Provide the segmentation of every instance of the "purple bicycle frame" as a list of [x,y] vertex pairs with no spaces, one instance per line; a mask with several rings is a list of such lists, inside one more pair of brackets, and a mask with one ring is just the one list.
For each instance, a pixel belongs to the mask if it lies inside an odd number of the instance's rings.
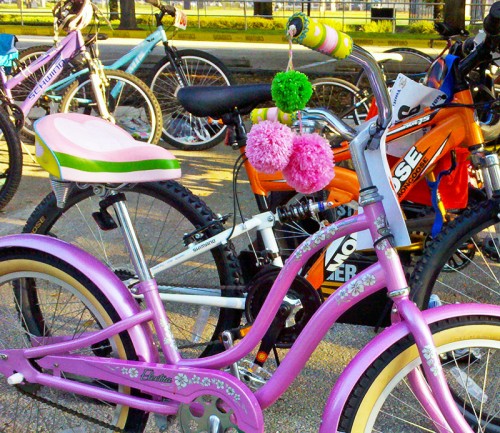
[[[246,355],[259,343],[274,317],[295,275],[313,254],[339,237],[368,228],[376,240],[380,238],[379,229],[385,224],[382,203],[374,203],[365,207],[365,212],[326,227],[306,240],[292,255],[283,268],[248,335],[236,346],[220,354],[200,359],[181,359],[175,349],[169,336],[168,319],[158,294],[154,280],[141,283],[139,289],[143,294],[149,308],[139,312],[129,291],[102,265],[88,254],[58,240],[26,235],[18,235],[0,239],[0,248],[16,245],[49,251],[71,263],[78,263],[79,268],[88,275],[95,275],[106,296],[110,297],[123,320],[101,331],[74,340],[24,349],[9,351],[18,368],[30,358],[41,358],[36,362],[46,368],[57,364],[64,371],[100,378],[124,385],[133,387],[180,402],[185,402],[199,391],[193,391],[187,396],[139,380],[146,375],[153,377],[169,377],[180,372],[190,372],[220,380],[236,389],[237,381],[225,373],[212,371],[237,361]],[[356,356],[339,379],[328,400],[320,433],[336,431],[342,408],[351,391],[366,368],[385,350],[410,332],[414,335],[420,349],[434,347],[427,324],[446,318],[474,314],[500,315],[500,307],[475,304],[437,308],[421,313],[408,298],[405,280],[398,256],[387,239],[381,239],[375,249],[379,262],[372,265],[344,285],[321,306],[311,319],[272,378],[252,397],[239,385],[239,395],[245,395],[245,413],[251,409],[253,422],[246,425],[250,432],[263,432],[256,404],[262,408],[270,406],[287,388],[299,373],[327,331],[344,312],[357,302],[385,287],[394,294],[393,299],[404,321],[391,326],[379,335]],[[432,391],[423,380],[412,376],[414,391],[422,400],[427,399],[426,408],[433,419],[448,428],[444,419],[448,420],[451,430],[458,432],[472,432],[462,416],[454,413],[455,405],[442,375],[439,360],[422,364]],[[164,414],[174,414],[177,407],[173,402],[163,406],[153,401],[123,395],[113,391],[97,389],[89,385],[79,384],[46,374],[32,372],[31,380],[67,391]],[[133,343],[142,362],[92,358],[67,355],[71,351],[109,338],[126,329],[130,329]],[[154,321],[167,362],[163,365],[156,363],[157,354],[144,322]],[[132,367],[138,371],[138,378],[122,377],[116,372]],[[435,349],[430,351],[431,359],[437,358]],[[437,374],[431,368],[438,366]]]
[[77,53],[85,49],[85,45],[80,31],[72,31],[55,46],[34,61],[10,79],[6,80],[4,75],[2,76],[4,89],[8,98],[12,100],[12,89],[24,81],[35,72],[48,63],[52,62],[49,68],[41,79],[25,100],[21,103],[20,108],[26,116],[48,86],[55,81],[62,71],[65,64]]

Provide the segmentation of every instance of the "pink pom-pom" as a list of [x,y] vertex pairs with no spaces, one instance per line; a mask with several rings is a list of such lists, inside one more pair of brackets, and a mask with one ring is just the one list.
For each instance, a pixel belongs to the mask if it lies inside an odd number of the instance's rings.
[[296,136],[293,141],[293,152],[288,165],[283,171],[283,175],[288,184],[298,192],[306,194],[312,193],[323,189],[334,178],[334,164],[333,153],[328,141],[317,134],[305,134],[300,136]]
[[247,143],[245,153],[250,163],[259,171],[265,173],[273,173],[284,169],[287,165],[292,152],[293,147],[292,143],[294,135],[291,129],[287,126],[275,121],[270,121],[266,120],[254,125],[253,126],[247,136]]

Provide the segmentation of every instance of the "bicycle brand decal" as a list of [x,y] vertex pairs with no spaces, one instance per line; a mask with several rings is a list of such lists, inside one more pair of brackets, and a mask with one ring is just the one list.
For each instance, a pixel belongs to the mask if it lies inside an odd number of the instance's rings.
[[392,129],[388,132],[388,136],[391,136],[397,133],[423,124],[428,122],[434,118],[437,113],[437,110],[434,112],[414,120],[409,122],[407,122],[396,128]]
[[427,153],[428,149],[424,152],[419,152],[414,145],[407,153],[401,162],[396,167],[394,170],[394,174],[392,177],[393,184],[396,192],[403,194],[409,186],[405,183],[409,180],[413,181],[417,179],[422,172],[426,162],[427,164],[428,159],[424,158],[425,154]]
[[332,281],[346,281],[353,277],[357,271],[357,267],[352,264],[346,264],[344,263],[356,249],[357,241],[355,235],[348,235],[334,241],[327,249],[325,257],[325,265],[326,271],[333,273],[327,277],[327,280]]
[[216,240],[214,239],[213,239],[206,242],[196,246],[192,248],[192,251],[195,252],[200,250],[212,244],[215,244]]
[[62,70],[66,60],[62,59],[54,65],[47,73],[45,77],[39,82],[28,96],[28,99],[32,99],[38,96],[41,90],[42,91],[44,86],[49,84],[53,78],[55,78]]

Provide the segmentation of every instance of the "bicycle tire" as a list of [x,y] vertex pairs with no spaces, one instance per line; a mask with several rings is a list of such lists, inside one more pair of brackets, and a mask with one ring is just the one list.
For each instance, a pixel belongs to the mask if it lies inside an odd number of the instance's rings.
[[[384,51],[384,53],[392,53],[401,54],[403,58],[402,62],[389,60],[382,63],[387,82],[391,82],[395,80],[398,74],[402,73],[417,81],[422,77],[434,60],[431,56],[421,51],[412,48],[396,47]],[[360,71],[354,80],[354,84],[361,90],[370,88],[367,77],[364,71]]]
[[361,124],[366,118],[369,108],[366,102],[366,97],[358,87],[351,83],[345,80],[333,77],[326,77],[317,79],[312,82],[313,90],[313,94],[307,105],[312,108],[325,108],[331,111],[348,124],[352,126]]
[[[154,66],[148,79],[148,83],[161,105],[163,116],[163,139],[171,145],[180,150],[207,150],[218,144],[225,137],[226,125],[221,125],[213,119],[194,117],[179,104],[176,95],[180,86],[168,57],[164,57]],[[234,84],[229,70],[221,61],[214,56],[203,51],[192,49],[186,49],[175,52],[181,61],[184,72],[190,86],[225,86]]]
[[[203,201],[175,181],[126,185],[121,190],[126,195],[129,212],[149,266],[153,266],[166,258],[185,250],[183,235],[214,221],[216,217]],[[54,195],[50,194],[39,204],[25,225],[24,232],[50,235],[70,242],[89,252],[107,265],[122,279],[132,278],[134,272],[119,229],[100,231],[91,213],[99,210],[99,198],[94,196],[93,187],[83,189],[73,188],[64,209],[58,208]],[[209,312],[202,306],[187,306],[169,301],[167,311],[177,344],[184,357],[206,356],[224,350],[218,338],[221,331],[239,326],[242,310],[213,307]],[[161,287],[175,286],[215,287],[236,285],[240,283],[240,269],[232,243],[228,242],[225,246],[220,246],[189,261],[155,276]],[[216,222],[200,234],[202,241],[220,232],[223,226]],[[224,289],[221,296],[233,296],[234,290]],[[207,322],[202,322],[203,314],[208,314]]]
[[21,144],[18,133],[6,112],[0,107],[0,209],[2,209],[8,204],[15,194],[19,186],[21,180],[23,167],[23,158],[21,148]]
[[425,252],[416,265],[409,284],[412,288],[412,298],[420,308],[427,308],[432,294],[437,295],[442,303],[482,302],[498,304],[500,300],[500,272],[497,268],[500,257],[500,245],[498,241],[495,226],[500,221],[498,214],[500,207],[498,200],[493,199],[482,202],[472,208],[468,209],[455,219],[445,226],[438,236],[426,247]]
[[[17,349],[27,347],[29,341],[38,341],[40,345],[49,344],[54,336],[77,337],[87,332],[99,330],[119,320],[119,315],[100,289],[96,286],[79,270],[49,253],[20,248],[8,248],[0,251],[0,289],[2,293],[2,305],[0,346],[5,349]],[[4,377],[0,382],[1,423],[6,432],[12,433],[50,431],[97,431],[98,425],[61,409],[28,396],[32,394],[47,399],[54,403],[92,417],[113,427],[99,426],[99,431],[115,431],[116,426],[128,432],[142,432],[146,424],[148,413],[122,405],[118,406],[39,385],[32,387],[28,384],[22,384],[17,387],[8,385]],[[88,356],[113,357],[130,360],[139,360],[128,332],[122,332],[111,339],[81,350],[80,354]],[[117,389],[104,381],[94,380],[93,384],[100,388]],[[122,392],[140,396],[139,391],[120,386]],[[89,383],[87,378],[71,377],[74,381],[83,380]],[[29,395],[19,393],[19,388]],[[15,402],[20,406],[10,408]],[[43,337],[34,340],[31,336]]]
[[[162,118],[160,105],[150,88],[140,79],[126,72],[119,70],[104,70],[104,74],[110,83],[106,88],[105,98],[110,112],[118,125],[129,132],[136,139],[157,145],[161,137],[162,129]],[[59,111],[64,113],[69,112],[82,112],[89,115],[98,116],[95,104],[96,100],[89,76],[85,74],[67,88],[61,99]],[[119,96],[114,98],[111,94],[118,84],[122,85]]]
[[[405,379],[408,373],[422,364],[412,336],[406,336],[386,350],[365,372],[352,392],[342,412],[339,431],[362,433],[374,431],[403,431],[407,433],[426,431],[436,431],[431,419],[426,419],[426,415],[418,402],[410,391]],[[488,377],[493,378],[493,397],[498,389],[498,368],[500,364],[498,360],[500,344],[500,322],[497,317],[470,316],[444,320],[430,326],[453,395],[457,402],[462,401],[467,397],[471,399],[470,404],[476,403],[471,390],[460,384],[457,375],[466,374],[466,379],[462,383],[472,387],[472,381],[481,389],[481,395],[489,395],[491,400],[491,387],[483,388],[479,376],[472,376],[478,369],[483,368],[485,363],[492,367]],[[488,427],[486,424],[491,401],[487,401],[487,409],[480,412],[484,431],[489,433],[498,432],[499,424],[498,414],[490,419]],[[471,426],[477,426],[479,417],[473,419],[473,412],[469,406],[461,409]],[[477,356],[487,351],[490,356],[478,360]],[[493,357],[492,350],[496,350],[496,366]],[[412,402],[419,405],[416,409],[411,407]],[[493,407],[498,407],[498,401],[493,401]],[[412,415],[412,420],[403,419]],[[470,365],[462,367],[468,360]],[[397,382],[402,385],[397,389]],[[384,429],[376,429],[383,425]]]

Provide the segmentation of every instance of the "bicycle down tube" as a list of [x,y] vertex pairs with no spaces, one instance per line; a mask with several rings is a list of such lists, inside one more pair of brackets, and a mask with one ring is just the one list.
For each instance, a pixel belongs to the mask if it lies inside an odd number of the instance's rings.
[[44,55],[37,59],[26,68],[10,79],[4,82],[4,86],[7,92],[8,97],[12,98],[11,90],[23,81],[30,75],[50,62],[53,61],[50,67],[35,88],[31,91],[26,100],[21,103],[20,107],[24,114],[29,112],[39,98],[49,87],[56,79],[62,70],[66,62],[84,47],[84,42],[80,31],[72,31],[58,45],[50,50]]

